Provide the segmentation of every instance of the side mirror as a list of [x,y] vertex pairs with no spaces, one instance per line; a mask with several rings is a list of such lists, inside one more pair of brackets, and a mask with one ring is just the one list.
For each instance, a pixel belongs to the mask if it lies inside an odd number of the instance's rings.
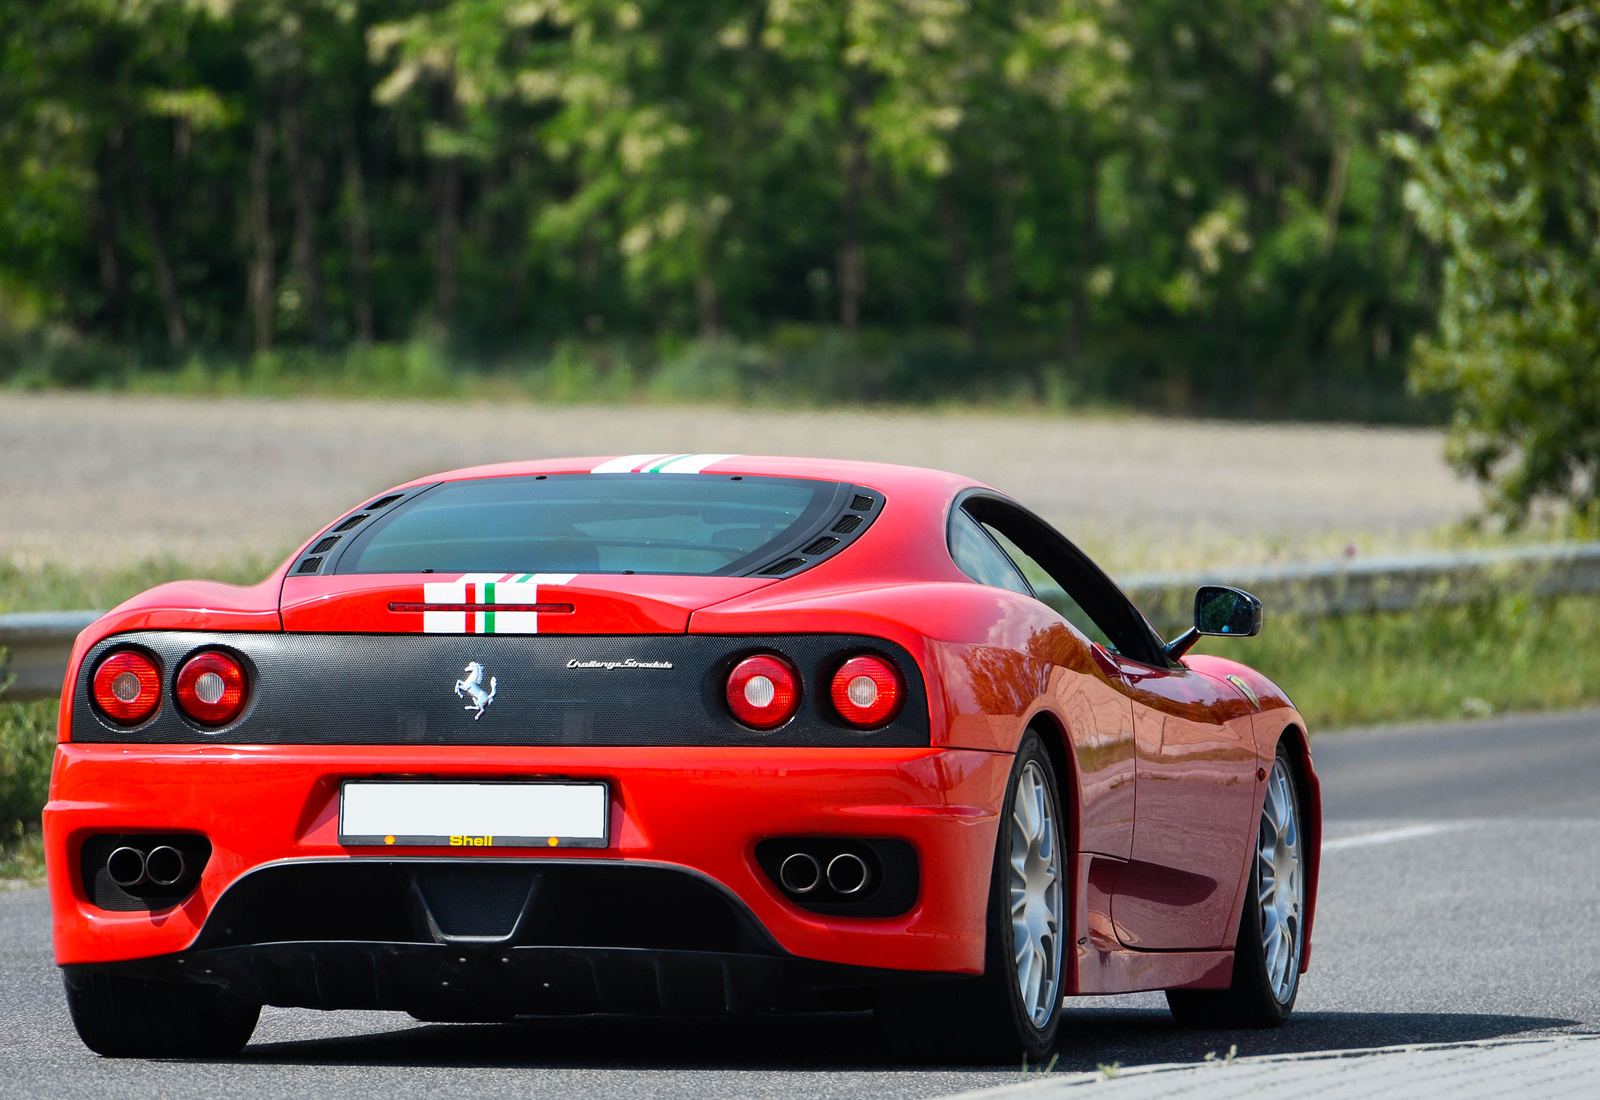
[[1242,590],[1220,586],[1201,586],[1196,593],[1194,608],[1194,629],[1202,635],[1223,636],[1257,636],[1261,631],[1263,619],[1262,605],[1259,599]]
[[1171,661],[1181,657],[1203,636],[1229,636],[1250,637],[1260,634],[1263,620],[1262,604],[1258,598],[1241,590],[1223,586],[1205,585],[1197,589],[1194,606],[1194,625],[1164,647],[1164,653]]

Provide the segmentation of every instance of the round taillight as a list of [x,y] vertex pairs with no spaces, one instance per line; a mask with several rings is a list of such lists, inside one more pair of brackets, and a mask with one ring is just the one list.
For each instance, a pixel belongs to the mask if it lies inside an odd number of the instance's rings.
[[191,718],[204,725],[219,726],[231,721],[242,711],[246,696],[246,681],[244,670],[236,660],[224,653],[211,651],[195,655],[183,665],[178,674],[175,693],[180,708]]
[[738,720],[748,726],[762,730],[773,729],[788,721],[798,707],[800,696],[799,676],[787,661],[774,655],[763,654],[745,658],[734,667],[728,678],[726,696],[731,711]]
[[105,658],[96,669],[92,681],[92,692],[95,702],[102,712],[113,721],[123,725],[136,725],[146,720],[157,708],[161,696],[160,674],[154,662],[143,654],[133,650],[121,650]]
[[904,701],[905,689],[899,672],[893,664],[883,658],[868,655],[850,658],[837,671],[831,683],[830,696],[836,711],[848,724],[862,728],[880,726],[892,719]]

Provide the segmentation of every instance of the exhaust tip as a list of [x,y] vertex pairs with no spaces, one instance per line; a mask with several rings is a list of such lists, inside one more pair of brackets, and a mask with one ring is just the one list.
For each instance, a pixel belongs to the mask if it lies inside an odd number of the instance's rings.
[[868,866],[860,857],[852,853],[846,852],[838,854],[829,862],[826,875],[829,886],[837,893],[848,896],[861,892],[869,884],[870,874]]
[[822,881],[822,870],[816,858],[806,852],[797,852],[789,855],[780,866],[779,880],[784,889],[793,894],[806,894],[815,889]]
[[185,857],[177,848],[167,845],[162,845],[153,849],[145,859],[145,870],[149,881],[160,886],[173,886],[183,878],[187,868]]
[[106,870],[112,882],[123,888],[135,887],[145,882],[147,877],[146,857],[140,850],[126,845],[113,850],[107,859]]

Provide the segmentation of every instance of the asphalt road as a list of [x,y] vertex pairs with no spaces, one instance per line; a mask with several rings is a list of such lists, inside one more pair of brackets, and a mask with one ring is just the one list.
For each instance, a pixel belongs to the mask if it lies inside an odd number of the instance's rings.
[[[1600,711],[1575,714],[1336,734],[1314,741],[1328,823],[1314,960],[1291,1024],[1276,1032],[1180,1032],[1173,1028],[1158,994],[1073,1002],[1063,1031],[1058,1069],[1194,1060],[1236,1044],[1241,1056],[1600,1030]],[[870,1019],[849,1015],[711,1025],[604,1020],[551,1024],[425,1026],[398,1014],[267,1010],[255,1039],[239,1058],[221,1063],[108,1061],[81,1047],[68,1021],[50,955],[48,910],[42,889],[0,893],[0,1097],[363,1097],[929,1097],[1018,1080],[1016,1067],[910,1068],[894,1065],[875,1040]]]

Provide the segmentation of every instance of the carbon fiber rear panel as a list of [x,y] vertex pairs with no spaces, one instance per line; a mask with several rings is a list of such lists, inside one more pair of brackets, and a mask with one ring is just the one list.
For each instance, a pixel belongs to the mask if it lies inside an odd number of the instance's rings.
[[[910,747],[930,743],[926,689],[916,664],[904,649],[881,639],[846,635],[718,636],[684,635],[587,636],[267,634],[147,631],[116,635],[95,645],[82,664],[74,691],[72,738],[79,742],[287,744],[680,745]],[[731,716],[723,699],[727,674],[734,663],[753,652],[781,652],[800,670],[804,690],[800,710],[788,724],[765,734],[743,726]],[[176,671],[190,654],[207,648],[229,651],[244,661],[250,675],[250,700],[242,716],[224,729],[208,730],[183,717],[171,700]],[[827,693],[831,675],[846,658],[871,651],[893,659],[905,677],[908,700],[898,716],[881,730],[861,731],[847,726],[832,712]],[[163,700],[154,717],[129,730],[105,719],[89,700],[91,674],[103,653],[132,645],[156,659],[164,680]],[[472,661],[484,666],[481,689],[493,689],[493,699],[480,713],[456,687]]]

